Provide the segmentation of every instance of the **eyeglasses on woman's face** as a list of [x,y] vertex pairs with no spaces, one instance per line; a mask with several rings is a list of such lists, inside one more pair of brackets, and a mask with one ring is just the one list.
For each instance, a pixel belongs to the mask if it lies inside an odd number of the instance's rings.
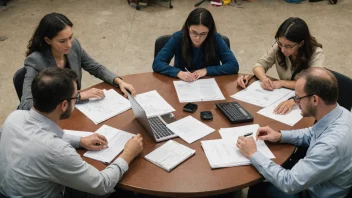
[[191,37],[198,37],[199,36],[201,38],[205,38],[207,36],[208,32],[205,32],[199,33],[195,31],[191,30],[189,30],[189,33]]
[[286,45],[282,44],[279,40],[276,40],[276,42],[280,48],[285,48],[289,50],[293,49],[298,43],[296,43],[293,45]]

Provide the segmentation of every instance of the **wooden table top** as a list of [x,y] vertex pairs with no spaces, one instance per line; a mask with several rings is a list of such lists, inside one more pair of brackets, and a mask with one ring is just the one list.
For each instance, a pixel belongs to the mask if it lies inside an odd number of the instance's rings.
[[[96,125],[78,110],[74,110],[70,119],[60,121],[60,126],[65,129],[88,131],[95,131],[104,124],[135,134],[139,133],[143,136],[144,149],[141,154],[133,160],[118,186],[124,189],[147,194],[172,197],[200,197],[221,194],[248,187],[262,180],[263,178],[252,165],[218,169],[212,170],[199,141],[203,140],[220,139],[221,137],[218,131],[221,128],[234,127],[252,124],[258,124],[261,126],[269,126],[277,130],[285,130],[302,128],[312,126],[314,121],[312,118],[304,118],[292,127],[255,113],[262,108],[237,100],[244,108],[252,114],[254,118],[253,122],[249,122],[238,124],[231,124],[221,112],[215,106],[215,102],[225,102],[225,100],[219,101],[197,102],[198,108],[195,113],[188,113],[183,111],[184,103],[179,102],[173,83],[177,79],[168,77],[155,73],[145,73],[129,75],[123,77],[124,81],[132,84],[138,93],[143,93],[148,91],[155,90],[175,109],[174,115],[178,119],[191,115],[200,121],[200,111],[211,111],[213,114],[213,120],[202,122],[215,129],[216,131],[205,137],[191,144],[188,143],[179,138],[172,139],[197,151],[194,155],[170,172],[168,172],[145,160],[144,156],[163,144],[164,142],[156,144],[134,117],[131,109],[100,124]],[[216,81],[225,97],[227,102],[237,101],[229,96],[241,90],[236,84],[237,77],[242,74],[215,77]],[[287,160],[294,150],[294,146],[286,144],[277,144],[266,142],[270,149],[276,157],[273,161],[279,164],[281,164]],[[105,164],[82,156],[84,160],[95,167],[99,170],[103,170],[106,166]],[[95,88],[108,89],[112,88],[121,94],[120,90],[106,83],[101,83],[94,86]],[[82,155],[86,150],[84,149],[76,149]]]

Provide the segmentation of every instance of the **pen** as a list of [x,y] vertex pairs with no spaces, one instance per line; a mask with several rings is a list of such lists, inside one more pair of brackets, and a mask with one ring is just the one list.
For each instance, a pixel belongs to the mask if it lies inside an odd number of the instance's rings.
[[[192,73],[186,68],[185,66],[185,70],[189,73]],[[193,81],[197,80],[198,79],[194,79]]]
[[253,132],[250,132],[243,135],[245,137],[253,135]]

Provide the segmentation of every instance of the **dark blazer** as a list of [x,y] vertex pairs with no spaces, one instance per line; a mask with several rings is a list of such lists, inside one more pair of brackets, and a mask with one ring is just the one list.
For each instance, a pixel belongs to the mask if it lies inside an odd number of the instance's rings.
[[[78,76],[77,86],[80,91],[81,86],[82,74],[82,68],[87,71],[92,75],[110,84],[113,84],[113,80],[118,76],[113,73],[90,57],[82,47],[77,39],[73,39],[72,44],[70,51],[67,55],[67,60],[70,67]],[[27,70],[24,81],[23,86],[23,91],[20,104],[18,109],[28,110],[32,107],[33,103],[32,98],[31,88],[31,84],[35,76],[43,69],[51,67],[57,67],[56,61],[52,55],[51,50],[49,49],[44,52],[35,51],[26,58],[24,64]]]

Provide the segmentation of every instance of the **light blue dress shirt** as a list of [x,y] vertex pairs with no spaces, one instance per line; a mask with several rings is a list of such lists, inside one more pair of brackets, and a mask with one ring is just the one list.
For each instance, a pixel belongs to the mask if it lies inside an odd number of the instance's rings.
[[251,162],[262,175],[270,182],[283,192],[291,194],[306,190],[310,197],[325,198],[342,198],[346,196],[351,188],[352,184],[352,113],[337,105],[334,109],[317,122],[313,127],[304,129],[288,131],[281,131],[282,135],[281,143],[290,143],[298,146],[309,147],[305,158],[300,160],[291,170],[287,170],[278,165],[257,151],[250,159]]
[[80,137],[71,136],[65,135],[58,125],[46,117],[31,109],[30,111],[17,110],[9,115],[0,131],[0,193],[9,197],[62,197],[65,186],[81,191],[88,192],[93,194],[102,195],[107,193],[113,189],[122,176],[128,169],[128,164],[120,157],[102,171],[100,171],[83,160],[73,147],[79,147]]

